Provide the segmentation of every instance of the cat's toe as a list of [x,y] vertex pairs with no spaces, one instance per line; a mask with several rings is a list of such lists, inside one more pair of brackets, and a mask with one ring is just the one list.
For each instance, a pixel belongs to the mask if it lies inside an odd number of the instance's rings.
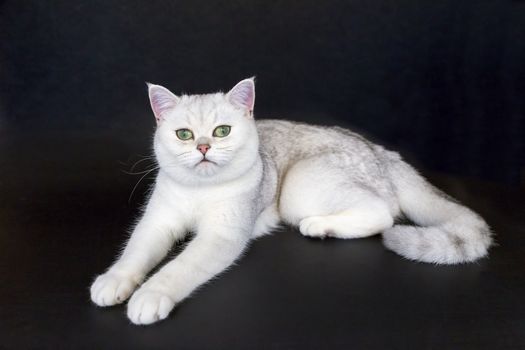
[[110,306],[121,303],[129,297],[135,288],[137,284],[132,278],[109,272],[97,277],[90,290],[91,299],[96,305],[104,307],[105,306]]
[[168,296],[163,293],[154,291],[144,290],[138,290],[129,301],[127,314],[132,323],[139,325],[145,325],[153,323],[166,318],[175,305],[174,301]]
[[322,217],[317,216],[313,216],[304,219],[300,221],[299,228],[300,232],[305,236],[317,238],[324,238],[330,235],[333,230],[327,225],[326,220]]

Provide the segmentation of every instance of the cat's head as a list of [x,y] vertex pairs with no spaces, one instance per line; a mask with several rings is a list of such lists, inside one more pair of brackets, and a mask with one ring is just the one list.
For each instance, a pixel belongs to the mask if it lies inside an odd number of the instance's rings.
[[258,154],[258,136],[253,117],[255,94],[254,80],[252,78],[243,80],[237,84],[227,93],[219,93],[200,95],[185,95],[177,96],[164,87],[148,83],[148,89],[151,106],[157,122],[154,144],[155,153],[161,170],[183,183],[194,184],[201,182],[218,182],[231,180],[243,174],[253,166]]

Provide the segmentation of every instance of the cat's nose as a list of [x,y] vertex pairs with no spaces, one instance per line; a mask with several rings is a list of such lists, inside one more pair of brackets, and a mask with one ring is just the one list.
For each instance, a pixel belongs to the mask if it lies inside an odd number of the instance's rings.
[[207,152],[211,147],[209,144],[199,144],[197,147],[197,148],[204,156]]

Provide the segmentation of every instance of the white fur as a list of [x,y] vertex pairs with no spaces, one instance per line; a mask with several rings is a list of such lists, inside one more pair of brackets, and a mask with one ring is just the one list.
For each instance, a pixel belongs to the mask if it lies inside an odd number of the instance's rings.
[[488,255],[488,249],[492,244],[492,235],[488,226],[480,216],[468,208],[448,199],[424,180],[413,168],[403,162],[394,160],[389,167],[390,175],[396,188],[396,192],[402,211],[413,221],[420,226],[397,225],[383,232],[383,240],[386,247],[399,254],[411,260],[442,264],[453,264],[473,261]]
[[[127,316],[134,324],[150,324],[167,317],[173,307],[200,286],[233,264],[242,253],[251,239],[268,233],[282,221],[297,226],[303,235],[315,237],[359,238],[385,231],[385,246],[408,258],[429,262],[452,263],[472,260],[485,255],[491,240],[485,222],[471,211],[436,194],[422,178],[396,156],[344,129],[318,127],[282,121],[263,121],[255,123],[252,116],[255,94],[253,79],[245,79],[225,94],[177,96],[161,86],[149,84],[149,96],[157,124],[154,141],[155,155],[160,168],[152,195],[121,256],[105,273],[97,277],[91,287],[91,300],[100,307],[121,303],[130,297]],[[180,254],[143,283],[147,275],[166,255],[173,244],[191,231],[196,235]],[[391,226],[401,210],[418,224],[432,227],[423,229],[410,226]],[[231,133],[225,137],[215,137],[212,130],[221,125],[231,125]],[[193,131],[193,139],[182,141],[175,135],[180,128]],[[200,143],[211,146],[205,156],[196,148]]]
[[[258,144],[257,131],[249,110],[253,103],[254,94],[238,93],[236,89],[246,89],[246,82],[234,88],[228,95],[221,94],[177,97],[158,85],[149,84],[152,108],[159,124],[155,135],[154,146],[160,169],[153,193],[143,215],[120,258],[107,272],[96,279],[91,288],[92,301],[100,306],[110,306],[125,301],[153,267],[163,259],[174,242],[180,239],[190,231],[197,232],[196,236],[178,256],[145,282],[133,295],[128,304],[128,316],[134,324],[148,324],[166,317],[175,304],[181,301],[200,285],[231,265],[242,252],[254,232],[255,224],[259,235],[277,221],[265,213],[256,225],[257,214],[247,203],[252,202],[262,176],[262,163],[258,155]],[[232,126],[230,136],[215,139],[212,135],[214,127],[226,124]],[[175,129],[190,128],[194,134],[194,140],[182,141],[175,136]],[[195,147],[197,140],[207,142],[212,146],[205,156],[211,162],[201,163],[203,156]],[[249,99],[246,109],[241,107],[243,95]],[[235,105],[227,101],[231,95],[235,96]]]

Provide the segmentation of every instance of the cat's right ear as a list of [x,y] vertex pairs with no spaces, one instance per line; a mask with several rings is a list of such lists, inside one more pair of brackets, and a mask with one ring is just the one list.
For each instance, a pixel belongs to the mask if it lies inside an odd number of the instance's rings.
[[178,97],[162,86],[149,83],[146,83],[148,88],[148,93],[151,106],[156,119],[157,123],[158,124],[164,120],[166,113],[170,112],[179,102],[180,98]]

